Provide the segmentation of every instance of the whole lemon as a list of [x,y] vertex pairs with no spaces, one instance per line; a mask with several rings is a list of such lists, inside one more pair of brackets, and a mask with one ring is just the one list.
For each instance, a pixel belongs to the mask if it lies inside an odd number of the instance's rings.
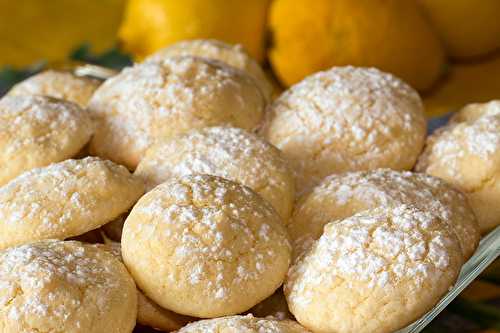
[[454,57],[459,58],[478,56],[500,48],[500,0],[419,0],[422,6],[441,37],[449,54]]
[[280,80],[287,85],[293,84],[310,74],[334,66],[352,65],[357,66],[372,66],[399,76],[419,90],[428,90],[442,73],[445,58],[442,45],[423,16],[415,0],[274,0],[270,10],[270,25],[273,36],[273,43],[270,53],[271,64]]
[[0,0],[0,67],[4,65],[25,66],[41,60],[46,60],[50,62],[57,62],[65,60],[70,52],[85,43],[89,43],[92,51],[97,53],[105,51],[114,46],[116,42],[116,34],[122,17],[125,0],[52,0],[48,1],[32,0],[15,1],[9,0]]
[[264,40],[266,19],[269,0],[240,0],[236,1],[214,0],[129,0],[126,8],[124,20],[119,31],[119,37],[125,50],[129,51],[139,60],[161,48],[182,40],[212,38],[235,44],[242,44],[251,55],[260,61],[264,59]]

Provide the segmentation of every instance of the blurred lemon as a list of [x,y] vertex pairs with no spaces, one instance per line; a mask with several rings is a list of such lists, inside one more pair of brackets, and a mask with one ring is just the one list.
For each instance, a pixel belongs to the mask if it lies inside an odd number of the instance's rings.
[[218,39],[232,44],[241,43],[251,55],[260,61],[264,59],[264,36],[267,11],[269,0],[240,0],[236,1],[214,0],[129,0],[126,9],[125,17],[119,32],[119,36],[125,50],[131,53],[139,60],[161,48],[182,40],[206,38]]
[[488,53],[500,47],[500,0],[495,0],[419,0],[432,23],[443,40],[448,52],[451,56],[460,58],[476,56]]
[[424,97],[424,104],[428,115],[433,116],[437,116],[457,110],[469,103],[482,103],[487,102],[493,99],[500,99],[500,53],[494,57],[478,63],[470,63],[456,64],[450,67],[448,74],[438,87],[429,94]]
[[68,54],[83,43],[90,43],[93,52],[102,52],[110,48],[115,44],[118,27],[121,20],[124,4],[124,0],[52,0],[48,1],[32,0],[15,1],[9,0],[0,0],[0,65],[24,66],[40,60],[59,61],[66,59]]
[[373,66],[397,75],[420,90],[428,90],[442,73],[444,61],[444,53],[442,45],[423,16],[415,0],[274,0],[270,10],[270,24],[273,35],[273,43],[270,55],[271,63],[281,81],[288,86],[312,73],[336,65]]

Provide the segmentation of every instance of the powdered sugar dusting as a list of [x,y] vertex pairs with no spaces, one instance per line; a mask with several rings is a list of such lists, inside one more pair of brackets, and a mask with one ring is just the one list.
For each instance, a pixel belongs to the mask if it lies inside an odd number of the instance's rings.
[[190,324],[179,330],[179,333],[204,333],[227,332],[244,332],[267,333],[307,333],[308,331],[297,323],[289,320],[279,320],[268,318],[256,318],[249,314],[245,316],[234,316],[203,320]]
[[410,206],[402,205],[392,208],[380,208],[355,215],[344,220],[328,224],[323,235],[315,244],[311,250],[306,254],[290,269],[285,292],[289,293],[292,300],[298,304],[308,304],[315,296],[316,290],[322,289],[326,290],[331,286],[335,286],[337,278],[345,281],[347,289],[351,283],[363,282],[367,288],[383,288],[390,291],[404,283],[410,294],[417,293],[426,286],[458,274],[458,269],[462,262],[456,237],[443,227],[443,222],[431,213]]
[[[46,320],[50,323],[47,327],[53,327],[61,330],[61,325],[66,325],[69,318],[75,324],[75,317],[82,306],[88,306],[86,297],[94,291],[99,298],[93,300],[98,311],[110,311],[106,308],[110,291],[120,287],[120,282],[117,277],[117,273],[107,258],[83,245],[76,242],[45,241],[12,248],[0,253],[0,306],[6,315],[3,320],[7,322],[7,327],[14,327],[8,322],[19,322],[27,328],[32,325],[41,325],[40,329],[46,329],[47,324],[41,324]],[[40,331],[34,326],[33,331]],[[88,313],[89,317],[96,314]]]
[[120,74],[106,81],[95,93],[89,104],[89,109],[98,121],[98,128],[92,144],[94,151],[134,168],[142,157],[146,149],[158,139],[184,132],[190,129],[228,123],[238,127],[252,129],[260,122],[264,106],[263,98],[251,78],[223,64],[206,59],[191,57],[175,57],[165,59],[160,62],[148,62],[124,69]]
[[22,172],[31,168],[47,165],[71,157],[78,152],[81,148],[90,138],[94,130],[89,114],[72,103],[52,98],[40,96],[5,96],[0,101],[0,144],[0,163],[2,167],[0,174],[0,183],[4,183]]
[[264,73],[257,62],[247,54],[241,45],[232,45],[216,40],[189,40],[176,43],[158,51],[146,58],[145,62],[155,62],[162,61],[168,58],[178,56],[195,56],[207,58],[220,61],[235,68],[246,72],[253,77],[256,83],[268,101],[270,100],[272,92],[272,86],[268,81]]
[[100,86],[100,81],[87,77],[79,77],[70,72],[50,70],[46,70],[27,79],[15,85],[8,93],[10,95],[43,95],[58,98],[76,103],[83,108],[86,106],[93,93]]
[[68,160],[41,168],[31,170],[24,173],[0,188],[0,224],[2,231],[0,238],[0,248],[48,238],[65,238],[77,235],[96,228],[112,219],[128,208],[143,192],[143,184],[135,178],[122,166],[93,157],[89,157],[81,160]]
[[[169,286],[169,294],[184,288],[196,291],[201,299],[205,299],[217,308],[242,297],[246,293],[246,289],[266,293],[266,289],[256,287],[262,279],[269,280],[271,285],[283,278],[288,266],[291,248],[283,226],[278,216],[271,206],[248,188],[221,178],[207,175],[192,175],[163,183],[145,195],[134,208],[126,221],[122,240],[126,245],[124,251],[132,251],[129,239],[145,246],[155,247],[159,244],[166,244],[162,254],[164,264],[162,276],[174,275],[176,279],[166,282]],[[135,265],[135,258],[130,258],[128,266]],[[143,286],[143,290],[147,293],[147,286]],[[124,257],[127,263],[127,256],[125,252]]]
[[331,173],[353,170],[364,170],[379,167],[389,167],[399,169],[412,168],[425,138],[425,119],[421,100],[416,92],[409,86],[393,76],[371,68],[336,67],[330,70],[312,75],[292,87],[281,96],[270,106],[267,121],[262,131],[265,137],[279,148],[296,163],[299,175],[299,182],[310,185]]
[[440,179],[424,174],[408,172],[402,172],[386,169],[380,169],[372,171],[345,173],[327,177],[304,198],[296,207],[289,229],[297,253],[301,253],[311,245],[313,240],[318,239],[322,234],[324,225],[333,220],[342,219],[361,211],[382,206],[388,206],[396,204],[411,204],[419,208],[435,214],[447,224],[447,228],[457,236],[461,244],[465,257],[469,257],[474,251],[479,239],[477,222],[464,194],[453,188]]
[[211,174],[241,183],[253,189],[271,203],[277,211],[285,219],[290,215],[294,198],[293,179],[286,162],[277,149],[260,138],[242,129],[227,127],[211,127],[192,131],[168,141],[160,143],[150,148],[145,157],[138,166],[135,174],[145,179],[150,189],[168,179],[193,174]]

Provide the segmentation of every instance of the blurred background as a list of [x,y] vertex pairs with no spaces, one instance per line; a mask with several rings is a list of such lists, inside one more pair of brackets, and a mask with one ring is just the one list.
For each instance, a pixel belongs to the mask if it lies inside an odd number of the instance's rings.
[[[445,115],[470,102],[483,102],[500,98],[500,0],[181,0],[0,0],[0,95],[5,92],[15,83],[45,68],[71,68],[82,63],[91,63],[118,69],[140,60],[159,49],[181,40],[203,38],[213,38],[240,44],[261,63],[270,77],[274,78],[278,90],[286,88],[312,73],[337,65],[374,66],[397,75],[418,89],[424,99],[427,114],[432,117]],[[436,320],[426,332],[500,332],[500,263],[497,262]]]
[[45,67],[70,66],[78,61],[97,63],[109,67],[120,68],[140,59],[163,47],[181,40],[199,38],[215,38],[228,42],[242,44],[252,56],[259,60],[283,88],[314,72],[336,65],[374,66],[398,75],[419,90],[424,98],[429,116],[441,115],[454,110],[469,102],[483,102],[500,97],[500,0],[492,0],[225,0],[0,0],[0,94],[14,82]]

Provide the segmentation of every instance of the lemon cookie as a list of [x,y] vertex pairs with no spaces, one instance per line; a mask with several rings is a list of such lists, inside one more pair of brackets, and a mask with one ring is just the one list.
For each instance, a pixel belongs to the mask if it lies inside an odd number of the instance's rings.
[[134,204],[144,191],[144,184],[128,172],[126,168],[109,161],[104,161],[97,158],[90,157],[80,160],[68,160],[42,168],[34,169],[24,173],[0,188],[0,249],[33,241],[52,238],[62,239],[80,235],[86,232],[97,228],[118,216]]
[[145,61],[161,61],[167,58],[178,56],[195,56],[207,58],[220,61],[228,65],[244,71],[250,75],[254,79],[267,101],[270,101],[273,93],[273,88],[259,64],[245,51],[241,45],[233,45],[217,40],[209,39],[207,40],[191,40],[179,42],[162,49],[149,56]]
[[308,333],[310,332],[294,321],[288,320],[281,321],[270,319],[256,318],[251,315],[239,316],[234,316],[218,318],[207,320],[203,320],[192,323],[179,330],[178,333],[229,333],[233,332],[248,333]]
[[260,125],[266,101],[251,77],[243,72],[218,62],[203,58],[191,57],[172,57],[159,62],[150,62],[136,65],[107,80],[96,92],[89,103],[89,110],[96,120],[97,128],[90,146],[91,153],[107,158],[134,169],[142,157],[146,149],[159,138],[168,137],[196,128],[226,124],[251,130]]
[[0,253],[0,333],[48,332],[85,333],[131,333],[135,325],[137,309],[137,296],[134,282],[123,265],[112,255],[93,246],[77,242],[49,240],[10,248]]
[[39,96],[5,96],[0,101],[0,185],[4,184],[24,171],[43,166],[70,158],[77,154],[90,139],[93,132],[93,127],[89,114],[75,104],[54,98]]
[[76,103],[81,107],[85,108],[92,95],[102,82],[98,80],[87,77],[77,76],[70,72],[64,71],[46,70],[27,79],[13,86],[8,95],[41,95],[53,97]]
[[472,208],[478,219],[481,232],[485,233],[496,226],[500,224],[500,206],[497,199],[500,195],[500,100],[482,104],[472,104],[459,111],[449,124],[437,131],[427,139],[426,147],[415,169],[443,179],[461,189],[467,196]]
[[283,159],[279,150],[259,137],[242,129],[226,127],[210,127],[190,132],[159,143],[150,148],[136,170],[135,175],[144,179],[148,187],[152,188],[170,178],[198,173],[216,175],[242,184],[249,187],[272,204],[285,222],[290,217],[295,197],[294,188],[294,180],[285,160]]
[[[194,318],[184,316],[162,308],[146,296],[138,289],[137,294],[138,307],[137,310],[137,323],[149,327],[168,332],[178,329],[190,322],[194,320]],[[100,248],[111,253],[121,261],[122,261],[121,250],[121,245],[117,242],[110,241],[105,244],[95,245]]]
[[384,206],[399,204],[410,204],[438,215],[456,235],[460,243],[465,259],[469,258],[477,247],[480,237],[477,221],[465,195],[438,178],[423,174],[405,171],[401,172],[387,169],[380,169],[371,171],[346,173],[332,175],[326,178],[318,185],[300,199],[295,208],[288,230],[292,239],[296,256],[301,253],[313,242],[320,237],[326,224],[332,221],[344,219],[364,210]]
[[273,293],[282,283],[290,262],[291,248],[284,225],[271,205],[247,187],[216,176],[204,175],[192,175],[166,182],[144,195],[134,207],[125,222],[122,238],[122,254],[125,263],[141,290],[159,305],[174,312],[197,317],[213,317],[240,313],[249,309]]
[[289,158],[297,173],[299,192],[317,183],[323,178],[333,173],[367,170],[384,167],[400,170],[412,169],[424,143],[426,132],[426,123],[421,100],[417,92],[398,78],[373,68],[335,67],[329,70],[311,75],[285,92],[269,106],[267,119],[261,131],[265,138],[284,152],[285,157]]
[[463,259],[458,240],[441,219],[431,213],[409,206],[403,205],[390,208],[382,207],[362,212],[344,220],[327,224],[323,234],[307,253],[298,260],[289,270],[284,290],[291,311],[301,324],[315,332],[333,332],[386,333],[393,332],[409,324],[432,308],[456,281]]

